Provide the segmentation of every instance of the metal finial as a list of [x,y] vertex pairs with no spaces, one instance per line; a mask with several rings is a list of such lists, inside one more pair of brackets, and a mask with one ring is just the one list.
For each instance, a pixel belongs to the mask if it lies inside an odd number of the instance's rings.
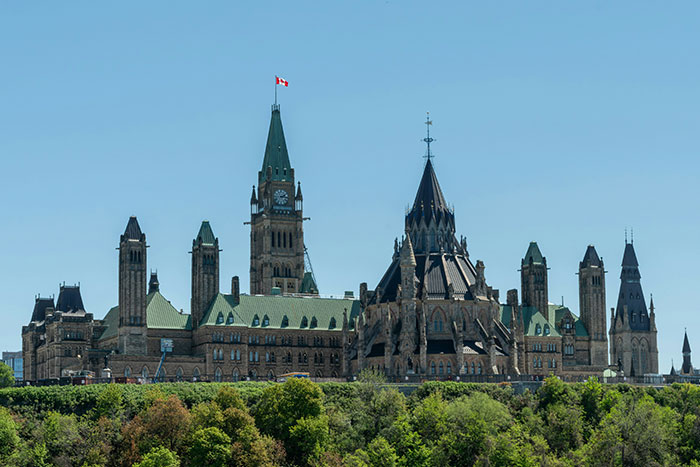
[[631,228],[631,233],[630,231],[631,237],[631,244],[635,243],[634,242],[634,239],[633,228]]
[[434,157],[431,151],[431,149],[430,144],[436,140],[432,138],[431,139],[429,130],[432,123],[430,119],[429,112],[427,112],[427,116],[425,124],[426,124],[427,132],[427,137],[422,140],[427,144],[427,152],[425,156],[424,156],[428,161],[433,157]]
[[627,228],[625,228],[625,244],[629,243],[628,242],[627,232]]

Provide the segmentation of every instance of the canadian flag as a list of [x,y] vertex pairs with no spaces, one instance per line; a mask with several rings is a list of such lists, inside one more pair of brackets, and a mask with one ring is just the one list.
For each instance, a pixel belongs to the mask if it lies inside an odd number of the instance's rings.
[[286,87],[288,87],[288,81],[280,77],[276,76],[276,84],[278,85],[282,85]]

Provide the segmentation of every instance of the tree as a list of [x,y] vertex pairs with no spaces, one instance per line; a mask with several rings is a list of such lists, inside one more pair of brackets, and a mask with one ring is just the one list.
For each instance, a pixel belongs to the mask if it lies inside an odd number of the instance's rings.
[[179,398],[173,394],[166,398],[155,397],[151,406],[145,409],[130,422],[123,427],[122,432],[123,437],[121,458],[122,464],[129,465],[137,461],[141,455],[158,446],[163,446],[172,451],[182,454],[185,448],[184,444],[190,431],[191,421],[190,413],[182,404]]
[[447,430],[447,403],[444,401],[439,393],[433,393],[421,401],[413,410],[411,420],[412,427],[421,437],[424,442],[429,445],[431,442],[435,442],[445,434]]
[[94,411],[94,416],[97,418],[104,416],[110,418],[115,418],[119,416],[123,409],[123,403],[122,390],[121,386],[112,383],[105,386],[98,396],[96,400]]
[[275,385],[265,388],[255,409],[255,417],[256,423],[263,433],[268,434],[286,443],[289,438],[289,430],[299,419],[319,416],[323,408],[322,402],[324,394],[316,384],[306,379],[293,378],[281,385]]
[[15,384],[15,380],[13,372],[11,368],[3,362],[0,362],[0,388],[4,388],[13,386]]
[[15,422],[8,411],[4,408],[0,407],[0,460],[4,460],[11,456],[15,451],[20,443],[20,439],[17,432],[17,427]]
[[231,459],[231,438],[219,429],[214,427],[210,427],[198,430],[194,433],[192,445],[189,451],[189,460],[192,465],[198,466],[225,467]]
[[394,448],[390,445],[388,441],[382,437],[376,437],[367,447],[367,456],[369,461],[368,463],[370,467],[394,467],[398,466],[398,457]]
[[134,467],[180,467],[180,461],[177,454],[164,447],[160,446],[154,448],[146,454],[141,462],[134,464]]
[[328,419],[324,416],[318,417],[310,417],[299,419],[290,430],[290,434],[287,451],[290,456],[298,463],[303,465],[313,459],[317,459],[325,449],[328,443],[329,438],[328,429]]
[[677,413],[668,407],[660,407],[647,395],[638,400],[630,395],[624,395],[620,401],[601,422],[601,426],[594,434],[584,453],[590,465],[615,465],[632,466],[643,465],[648,466],[677,465],[676,445],[678,429]]
[[217,403],[222,410],[230,408],[234,408],[247,411],[247,408],[237,389],[232,386],[223,386],[218,392],[213,401],[213,402]]

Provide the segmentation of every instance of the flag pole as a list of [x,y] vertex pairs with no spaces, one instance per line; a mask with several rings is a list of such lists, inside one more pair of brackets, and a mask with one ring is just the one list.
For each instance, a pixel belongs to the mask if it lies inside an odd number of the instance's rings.
[[274,105],[277,106],[277,77],[275,80],[275,96]]

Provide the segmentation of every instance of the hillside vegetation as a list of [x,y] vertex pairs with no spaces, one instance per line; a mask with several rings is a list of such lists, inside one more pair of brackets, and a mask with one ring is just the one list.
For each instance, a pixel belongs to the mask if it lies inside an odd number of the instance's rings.
[[450,382],[423,384],[407,398],[374,374],[364,374],[359,382],[315,384],[307,380],[292,380],[285,383],[179,383],[144,385],[108,385],[10,388],[0,390],[0,465],[17,466],[297,466],[500,466],[611,466],[700,465],[700,387],[679,384],[659,389],[617,385],[600,385],[596,380],[570,385],[550,376],[536,394],[515,395],[509,385],[473,384]]

